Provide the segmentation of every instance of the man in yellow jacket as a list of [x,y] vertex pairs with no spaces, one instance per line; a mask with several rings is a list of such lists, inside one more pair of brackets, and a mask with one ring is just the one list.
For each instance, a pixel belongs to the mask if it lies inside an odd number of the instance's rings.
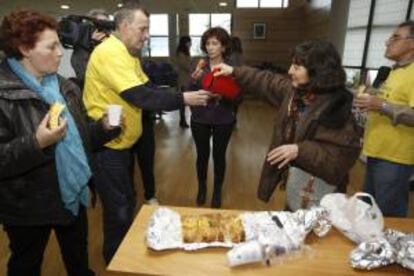
[[414,162],[414,21],[406,21],[398,26],[386,43],[385,57],[396,62],[388,77],[379,90],[373,92],[377,95],[363,95],[356,97],[355,106],[368,112],[368,119],[365,133],[363,151],[367,158],[367,163],[364,190],[374,196],[381,210],[385,216],[395,216],[402,217],[407,216],[410,184],[409,179],[413,172]]
[[155,89],[148,85],[148,78],[142,70],[138,55],[148,37],[149,25],[149,13],[141,7],[136,5],[126,5],[115,14],[116,31],[94,49],[87,66],[83,99],[89,116],[95,119],[100,118],[110,104],[122,105],[124,117],[124,125],[120,136],[106,144],[96,155],[97,159],[99,172],[95,177],[97,190],[103,205],[104,227],[104,256],[106,263],[110,261],[132,222],[136,203],[132,172],[132,149],[140,137],[142,132],[141,117],[142,109],[151,110],[172,110],[177,109],[184,105],[206,105],[210,94],[204,91],[177,93],[169,93]]

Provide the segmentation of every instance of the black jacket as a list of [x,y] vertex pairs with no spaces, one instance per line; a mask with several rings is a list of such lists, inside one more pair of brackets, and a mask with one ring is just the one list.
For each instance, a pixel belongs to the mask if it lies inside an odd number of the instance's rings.
[[[68,224],[73,220],[72,214],[64,207],[60,194],[54,155],[55,146],[53,145],[41,150],[35,138],[35,134],[38,126],[48,111],[50,106],[35,93],[27,88],[10,69],[7,63],[3,61],[0,65],[0,223],[14,225]],[[101,122],[88,121],[80,97],[80,92],[77,86],[69,81],[59,77],[60,90],[66,101],[67,107],[75,121],[83,142],[85,150],[93,172],[94,168],[91,152],[93,145],[98,147],[115,137],[118,133],[113,132],[107,133],[103,130]]]

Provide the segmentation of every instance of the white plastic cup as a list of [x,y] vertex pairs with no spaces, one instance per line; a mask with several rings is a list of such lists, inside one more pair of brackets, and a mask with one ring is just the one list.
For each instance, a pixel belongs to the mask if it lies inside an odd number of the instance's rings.
[[228,262],[231,268],[232,267],[252,263],[260,262],[264,260],[264,254],[262,245],[258,241],[254,240],[238,245],[231,250],[227,254]]
[[122,110],[122,106],[120,105],[108,105],[107,108],[108,118],[110,127],[111,126],[118,126],[120,125]]

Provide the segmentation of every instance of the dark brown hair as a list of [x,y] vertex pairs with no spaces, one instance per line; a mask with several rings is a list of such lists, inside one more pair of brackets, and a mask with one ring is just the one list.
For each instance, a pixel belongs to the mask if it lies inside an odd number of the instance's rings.
[[207,54],[206,44],[208,39],[214,37],[218,40],[225,49],[225,53],[224,51],[223,56],[225,58],[229,56],[231,52],[231,40],[230,36],[226,30],[220,27],[213,27],[204,32],[201,39],[201,43],[200,47],[203,52]]
[[303,66],[307,69],[310,81],[309,82],[303,89],[319,93],[323,93],[331,91],[337,88],[344,87],[346,78],[345,72],[341,64],[341,60],[338,53],[333,45],[329,42],[321,40],[312,40],[301,43],[294,48],[292,55],[292,63]]
[[12,12],[4,17],[0,29],[0,41],[2,41],[0,47],[5,53],[7,57],[13,57],[19,59],[23,57],[18,47],[24,47],[28,49],[34,48],[39,35],[41,33],[46,29],[57,30],[58,26],[56,19],[48,15],[41,14],[35,11],[27,10],[21,10]]
[[177,54],[182,53],[188,56],[190,56],[190,50],[188,46],[187,47],[188,43],[191,43],[191,39],[190,36],[186,35],[180,37],[178,45],[176,51],[176,55],[179,55]]

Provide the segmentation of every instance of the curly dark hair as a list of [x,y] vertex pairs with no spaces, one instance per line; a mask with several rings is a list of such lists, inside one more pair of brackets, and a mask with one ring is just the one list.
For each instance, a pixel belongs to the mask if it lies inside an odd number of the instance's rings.
[[323,93],[331,91],[337,88],[345,87],[346,74],[342,66],[340,57],[334,46],[329,42],[321,40],[311,40],[299,44],[293,49],[292,58],[292,63],[303,66],[307,69],[310,80],[308,84],[300,88],[319,93]]
[[225,58],[229,56],[231,52],[231,40],[230,36],[226,30],[220,27],[213,27],[204,32],[201,39],[201,43],[200,47],[203,52],[207,54],[206,44],[208,39],[214,37],[218,40],[225,49],[225,51],[223,54],[223,58]]
[[190,56],[190,50],[188,46],[186,45],[189,43],[191,43],[191,39],[190,36],[186,35],[180,37],[178,45],[176,50],[176,54],[181,53],[179,52],[186,54],[184,55]]
[[18,47],[24,47],[30,49],[34,48],[37,40],[39,36],[44,30],[49,29],[57,31],[58,27],[57,20],[51,16],[42,14],[35,11],[27,10],[17,10],[19,11],[14,11],[5,16],[0,27],[0,41],[2,41],[0,46],[8,58],[9,57],[13,57],[19,59],[23,57]]

